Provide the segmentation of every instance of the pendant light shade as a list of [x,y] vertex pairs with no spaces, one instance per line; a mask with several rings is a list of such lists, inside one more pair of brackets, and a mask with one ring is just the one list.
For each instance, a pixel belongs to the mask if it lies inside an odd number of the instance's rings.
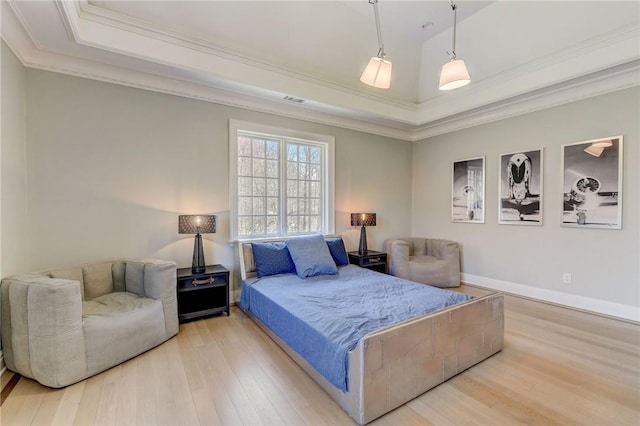
[[385,59],[386,54],[384,48],[381,31],[378,8],[377,4],[379,0],[368,0],[374,7],[375,22],[377,32],[379,49],[377,55],[377,56],[372,57],[367,66],[360,77],[360,81],[366,84],[377,88],[388,89],[390,86],[392,63]]
[[466,85],[470,83],[470,77],[466,67],[464,61],[460,59],[456,59],[448,62],[443,65],[440,77],[439,86],[439,90],[452,90]]
[[361,76],[360,81],[368,85],[378,88],[386,89],[390,87],[391,72],[392,68],[392,63],[389,61],[379,57],[372,57]]
[[453,45],[451,51],[447,52],[450,57],[450,61],[444,64],[441,71],[439,86],[439,90],[452,90],[466,85],[470,83],[470,77],[464,61],[456,58],[456,54],[455,50],[456,46],[457,7],[452,0],[450,0],[451,7],[454,13],[453,32]]

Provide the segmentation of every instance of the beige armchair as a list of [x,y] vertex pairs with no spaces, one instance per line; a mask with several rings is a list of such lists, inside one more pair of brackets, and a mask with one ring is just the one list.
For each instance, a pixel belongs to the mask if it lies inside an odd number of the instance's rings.
[[142,260],[124,260],[84,265],[16,276],[3,279],[0,288],[2,349],[7,368],[48,386],[58,388],[77,382],[114,366],[156,346],[178,333],[176,286],[176,263],[168,261],[146,259]]
[[459,246],[457,242],[441,239],[415,238],[400,238],[388,240],[385,247],[388,257],[389,273],[395,276],[438,287],[458,287],[460,283],[460,261]]

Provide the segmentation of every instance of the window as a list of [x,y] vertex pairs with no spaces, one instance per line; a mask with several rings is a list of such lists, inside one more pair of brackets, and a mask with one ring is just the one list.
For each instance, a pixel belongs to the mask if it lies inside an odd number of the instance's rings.
[[334,221],[334,137],[311,134],[232,120],[230,124],[230,143],[231,229],[232,239],[267,238],[317,233],[328,234],[333,233]]

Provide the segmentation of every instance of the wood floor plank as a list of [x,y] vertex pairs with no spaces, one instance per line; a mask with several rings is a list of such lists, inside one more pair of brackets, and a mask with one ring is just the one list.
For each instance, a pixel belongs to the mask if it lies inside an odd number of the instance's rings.
[[106,371],[102,374],[104,379],[102,383],[102,387],[99,398],[96,405],[95,424],[99,426],[107,426],[116,424],[117,412],[117,408],[119,384],[122,378],[123,365],[121,364]]
[[98,404],[105,375],[104,373],[92,377],[86,380],[85,387],[81,397],[75,419],[74,420],[74,425],[78,426],[89,425],[94,425],[96,422],[96,416],[98,408]]
[[121,379],[118,384],[116,407],[117,405],[116,424],[120,426],[135,426],[135,422],[137,415],[136,411],[137,409],[136,399],[137,401],[138,358],[123,364],[121,375]]
[[[21,378],[0,408],[2,426],[35,424],[83,425],[106,424],[129,425],[355,425],[352,419],[283,351],[235,306],[229,316],[212,317],[181,324],[178,336],[138,357],[82,382],[60,390],[48,389],[29,379]],[[505,300],[505,346],[504,350],[373,422],[371,426],[422,425],[586,425],[637,426],[640,422],[640,325],[506,295]],[[464,286],[457,290],[480,296],[487,293],[484,289]]]
[[163,344],[166,350],[166,358],[168,363],[171,367],[167,368],[167,372],[168,386],[170,390],[170,398],[174,401],[175,407],[174,417],[178,423],[184,422],[184,424],[198,424],[198,418],[197,411],[193,399],[181,355],[178,345],[179,341],[175,338],[168,341]]
[[198,424],[203,425],[209,425],[216,426],[224,424],[217,412],[215,406],[215,402],[211,399],[211,395],[205,387],[193,391],[192,394],[198,418]]
[[157,416],[155,390],[158,385],[158,377],[164,373],[154,369],[153,359],[160,355],[160,351],[155,349],[147,352],[141,355],[136,358],[137,373],[136,388],[136,424],[143,425],[152,425],[157,424]]
[[87,381],[83,381],[64,388],[64,393],[59,403],[52,422],[53,425],[70,425],[74,423],[74,420],[77,414]]
[[209,362],[210,358],[209,353],[209,346],[215,346],[215,342],[208,345],[204,345],[199,347],[197,351],[198,361],[207,379],[206,383],[206,387],[216,413],[223,425],[238,425],[243,423],[229,394],[224,387],[222,382],[219,378],[215,364]]
[[274,411],[280,419],[270,419],[270,416],[261,416],[267,425],[275,423],[280,424],[297,425],[304,424],[303,420],[274,386],[272,380],[266,379],[266,374],[261,365],[257,363],[254,354],[245,350],[245,338],[242,327],[233,319],[227,318],[228,326],[222,334],[232,336],[236,339],[225,346],[224,355],[233,372],[243,385],[253,404],[258,401],[264,401],[256,410],[260,413]]
[[20,425],[31,424],[32,420],[37,416],[37,412],[44,395],[49,390],[32,381],[21,378],[0,409],[2,416],[2,424],[15,424]]
[[31,423],[33,425],[51,425],[53,422],[58,408],[60,404],[65,391],[64,389],[46,389],[43,393],[43,397],[39,407]]
[[[274,389],[272,392],[283,397],[292,409],[303,419],[306,424],[320,426],[330,424],[325,417],[326,411],[322,412],[318,411],[319,405],[306,397],[304,392],[290,392],[295,385],[291,377],[291,359],[283,352],[279,350],[273,341],[259,331],[255,325],[246,316],[237,316],[239,328],[245,338],[241,344],[253,355],[254,362],[260,366],[264,374],[262,380]],[[301,372],[304,378],[309,379],[305,372]],[[263,338],[255,339],[256,333]]]

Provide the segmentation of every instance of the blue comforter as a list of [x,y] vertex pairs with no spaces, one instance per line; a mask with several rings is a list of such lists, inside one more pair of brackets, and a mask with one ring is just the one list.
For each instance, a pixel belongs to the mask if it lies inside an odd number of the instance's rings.
[[375,272],[352,265],[339,268],[339,274],[313,277],[301,279],[294,274],[285,274],[247,280],[242,283],[241,307],[254,315],[308,362],[332,384],[343,391],[348,391],[348,351],[354,348],[361,338],[372,331],[470,299],[468,295],[419,284],[399,278]]

